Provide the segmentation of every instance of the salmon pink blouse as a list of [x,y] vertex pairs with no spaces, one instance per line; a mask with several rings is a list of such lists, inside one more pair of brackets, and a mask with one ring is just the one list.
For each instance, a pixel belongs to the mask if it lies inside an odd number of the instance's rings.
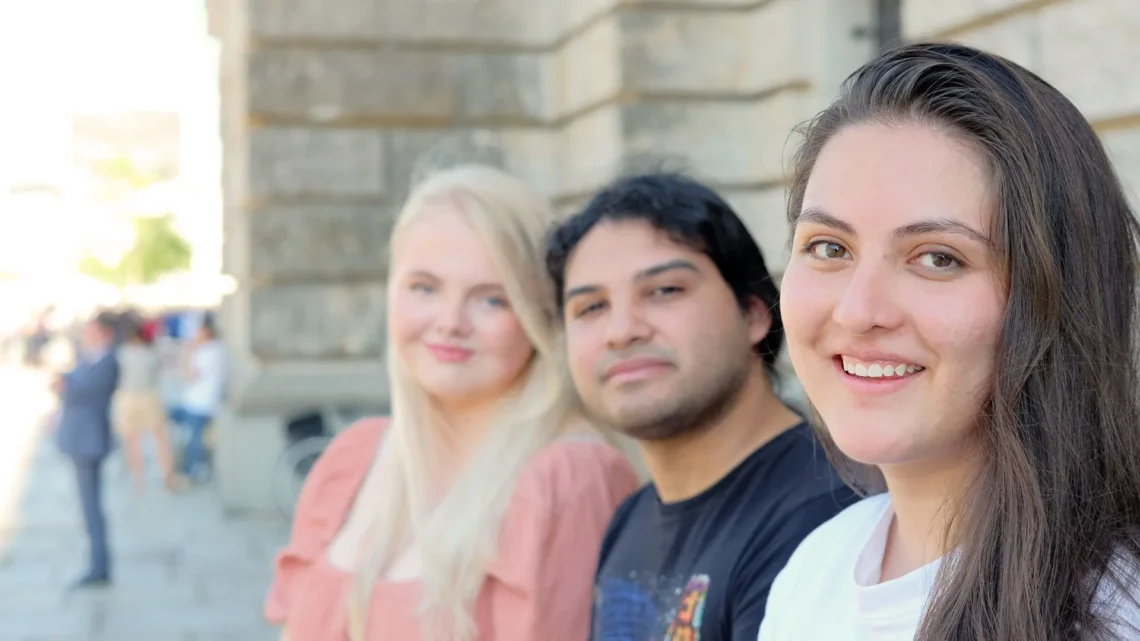
[[[602,537],[615,507],[639,486],[636,472],[623,454],[596,438],[567,436],[542,449],[521,472],[501,529],[498,558],[488,566],[485,582],[472,611],[478,630],[477,641],[584,641],[589,635],[594,573]],[[375,455],[386,423],[385,419],[367,419],[352,426],[334,440],[311,471],[298,501],[290,542],[277,558],[275,576],[264,605],[266,619],[285,626],[290,641],[347,641],[347,600],[353,577],[328,562],[327,548],[344,523]],[[379,580],[374,589],[368,615],[368,641],[419,641],[422,625],[415,615],[421,597],[418,582]]]

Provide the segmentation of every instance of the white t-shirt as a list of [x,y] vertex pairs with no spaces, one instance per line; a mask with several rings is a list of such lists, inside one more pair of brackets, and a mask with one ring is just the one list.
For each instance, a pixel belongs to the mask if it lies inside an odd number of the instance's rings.
[[195,377],[185,388],[182,405],[188,411],[207,416],[214,416],[221,407],[224,398],[226,382],[226,356],[224,347],[220,341],[213,340],[196,347],[190,358]]
[[[879,583],[888,531],[894,515],[889,495],[881,494],[856,503],[817,529],[802,542],[773,584],[757,641],[913,641],[933,586],[941,559],[896,579]],[[1127,625],[1140,626],[1140,610],[1114,591],[1115,584],[1106,582],[1097,593],[1098,610],[1126,624],[1113,626],[1120,640],[1140,638]],[[1134,578],[1140,575],[1133,566],[1129,571]]]

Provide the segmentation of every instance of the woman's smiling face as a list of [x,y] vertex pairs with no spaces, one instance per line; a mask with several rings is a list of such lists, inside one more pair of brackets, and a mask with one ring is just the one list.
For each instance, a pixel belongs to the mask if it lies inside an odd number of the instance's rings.
[[941,131],[922,125],[859,124],[845,127],[824,145],[811,173],[795,229],[792,256],[783,280],[781,303],[791,360],[806,392],[840,450],[857,461],[886,467],[945,460],[971,442],[991,386],[1006,300],[1001,267],[988,236],[996,201],[987,162],[977,151]]

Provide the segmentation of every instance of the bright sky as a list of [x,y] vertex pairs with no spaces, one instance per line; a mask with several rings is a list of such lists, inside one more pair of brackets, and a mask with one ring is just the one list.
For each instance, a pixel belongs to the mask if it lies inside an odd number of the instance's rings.
[[203,52],[208,42],[204,37],[204,0],[0,0],[0,73],[6,87],[0,105],[0,134],[4,134],[1,154],[25,169],[45,163],[51,164],[62,153],[69,156],[67,135],[72,108],[99,108],[145,110],[194,110],[193,103],[210,99],[203,92]]
[[[184,180],[209,187],[218,183],[217,92],[214,45],[206,33],[205,0],[0,0],[0,268],[9,263],[65,267],[64,255],[96,230],[58,222],[59,206],[49,202],[5,200],[10,182],[39,181],[57,182],[66,176],[71,164],[71,113],[75,110],[156,110],[181,112]],[[220,247],[217,212],[210,216],[208,201],[189,222],[190,241]],[[77,220],[99,227],[99,218],[81,214]],[[83,214],[83,206],[69,206],[69,212]],[[203,254],[218,254],[216,247]],[[5,210],[19,215],[4,217]]]
[[62,100],[72,104],[144,108],[176,108],[187,92],[183,75],[193,69],[202,42],[203,12],[201,0],[36,0],[32,2],[0,2],[5,57],[19,81],[32,88],[34,97]]

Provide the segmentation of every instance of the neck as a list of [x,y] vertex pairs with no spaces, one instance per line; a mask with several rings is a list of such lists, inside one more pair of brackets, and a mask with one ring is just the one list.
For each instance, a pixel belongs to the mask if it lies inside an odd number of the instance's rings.
[[700,494],[725,476],[758,448],[801,421],[775,394],[762,364],[756,359],[746,384],[728,409],[709,425],[696,426],[672,438],[640,442],[643,458],[661,500],[666,503],[677,502]]
[[452,474],[462,468],[483,441],[493,424],[501,399],[468,399],[444,401],[437,398],[436,409],[442,423],[439,427],[440,440],[443,450],[440,454],[443,468]]
[[881,569],[881,580],[886,581],[903,576],[942,557],[954,547],[953,520],[964,498],[963,489],[968,487],[977,469],[977,458],[968,452],[961,451],[944,460],[882,467],[895,514],[890,527]]

